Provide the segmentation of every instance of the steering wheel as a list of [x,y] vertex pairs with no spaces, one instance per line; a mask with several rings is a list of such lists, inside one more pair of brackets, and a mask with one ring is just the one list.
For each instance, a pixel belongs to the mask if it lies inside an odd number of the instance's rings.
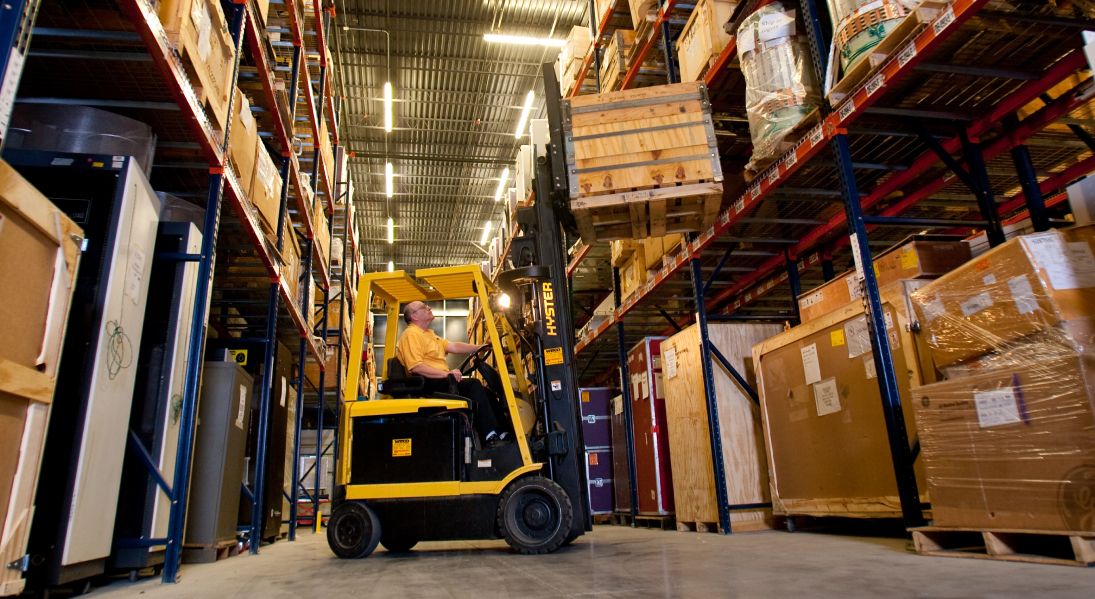
[[482,361],[487,359],[493,352],[493,345],[488,343],[475,352],[468,355],[460,365],[459,369],[462,375],[467,376],[471,374],[474,370],[475,361]]

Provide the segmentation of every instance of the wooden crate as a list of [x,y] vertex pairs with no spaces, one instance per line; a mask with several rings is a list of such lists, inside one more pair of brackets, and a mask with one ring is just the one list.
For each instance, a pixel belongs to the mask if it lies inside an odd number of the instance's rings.
[[640,25],[652,22],[657,19],[659,0],[628,0],[633,25],[636,30],[640,29]]
[[[80,255],[79,244],[84,232],[5,162],[0,161],[0,278],[12,283],[0,291],[0,312],[5,324],[0,333],[0,542],[0,564],[6,565],[21,559],[26,553],[42,457],[57,371]],[[0,596],[17,595],[24,589],[21,569],[4,567],[0,571]]]
[[281,193],[283,183],[278,168],[263,144],[260,142],[257,147],[255,164],[250,199],[259,216],[258,220],[268,235],[275,235],[281,206]]
[[919,555],[967,558],[1087,567],[1095,565],[1095,536],[1090,532],[1071,532],[1020,530],[925,527],[911,530],[916,551]]
[[616,91],[626,74],[630,65],[628,58],[635,41],[636,32],[632,30],[618,29],[612,35],[602,58],[602,65],[600,73],[601,83],[601,93]]
[[259,141],[256,122],[250,110],[250,103],[243,93],[237,89],[233,99],[232,124],[228,149],[229,160],[236,173],[239,182],[245,194],[250,198]]
[[738,1],[708,0],[699,0],[675,45],[679,62],[682,81],[695,81],[700,80],[731,40],[731,36],[725,32],[724,25],[730,18]]
[[581,26],[573,26],[568,36],[566,43],[560,50],[559,58],[560,72],[564,74],[577,72],[592,47],[592,39],[589,27]]
[[[863,318],[863,308],[857,301],[815,320],[794,328],[753,347],[753,355],[761,404],[774,515],[838,516],[872,518],[902,516],[881,401],[869,340],[854,323]],[[921,385],[914,339],[907,330],[906,308],[889,297],[882,300],[893,361],[910,443],[917,437],[910,390]],[[918,459],[914,467],[922,501],[927,501],[923,459]],[[808,379],[807,369],[814,371]]]
[[235,64],[235,48],[220,2],[216,0],[162,0],[159,4],[159,16],[169,41],[178,53],[196,94],[205,107],[206,113],[222,140],[229,111],[229,98]]
[[[705,86],[701,81],[571,98],[565,101],[564,126],[571,205],[585,244],[601,239],[641,238],[666,235],[668,218],[674,222],[670,232],[696,231],[713,224],[721,205],[723,179]],[[605,221],[610,214],[615,222]]]
[[619,268],[624,266],[627,261],[635,252],[643,250],[643,242],[629,239],[615,240],[610,242],[611,252],[611,260],[612,266]]
[[315,212],[314,221],[314,241],[317,246],[325,264],[329,261],[331,239],[330,238],[330,233],[328,229],[328,217],[321,204]]
[[[696,530],[704,529],[707,523],[718,523],[715,480],[701,362],[698,327],[694,325],[662,342],[661,352],[666,398],[667,423],[678,529],[682,523]],[[759,409],[716,361],[714,376],[728,499],[731,506],[769,502],[769,487]],[[783,329],[780,325],[708,324],[708,330],[712,343],[742,375],[748,377],[752,371],[750,351],[753,345],[779,333]],[[772,513],[770,509],[751,508],[731,510],[731,527],[733,532],[771,528]]]

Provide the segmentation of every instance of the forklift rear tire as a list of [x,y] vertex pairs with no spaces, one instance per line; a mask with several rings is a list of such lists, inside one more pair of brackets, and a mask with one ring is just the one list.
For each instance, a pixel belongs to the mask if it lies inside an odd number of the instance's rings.
[[498,511],[498,524],[504,539],[513,549],[523,554],[541,554],[553,552],[564,543],[571,531],[573,512],[572,504],[564,489],[552,480],[537,475],[516,480],[507,487],[500,499]]
[[381,539],[381,525],[374,511],[368,506],[362,503],[347,501],[335,508],[329,520],[327,528],[327,541],[332,550],[339,558],[354,559],[366,557],[375,550]]

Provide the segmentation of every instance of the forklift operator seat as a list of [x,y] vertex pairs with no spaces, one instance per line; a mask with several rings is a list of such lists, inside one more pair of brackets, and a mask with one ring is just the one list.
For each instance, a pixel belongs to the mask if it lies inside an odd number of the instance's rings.
[[[397,357],[393,357],[388,360],[387,378],[378,385],[378,390],[394,399],[419,398],[427,394],[425,389],[427,378],[416,375],[409,375],[401,361]],[[456,388],[454,380],[449,377],[449,393],[430,392],[429,396],[437,398],[452,399],[467,401],[466,397],[460,396]]]

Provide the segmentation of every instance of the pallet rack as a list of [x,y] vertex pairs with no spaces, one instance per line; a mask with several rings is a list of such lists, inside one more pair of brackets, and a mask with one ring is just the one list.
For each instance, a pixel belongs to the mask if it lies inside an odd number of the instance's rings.
[[[264,484],[268,416],[276,341],[299,343],[295,464],[299,464],[300,417],[305,405],[303,374],[306,359],[319,364],[321,380],[316,406],[327,406],[322,384],[326,352],[320,350],[332,330],[340,340],[342,331],[326,327],[331,282],[349,288],[345,267],[332,276],[329,259],[314,242],[315,211],[325,211],[329,236],[334,234],[337,219],[345,250],[342,262],[355,280],[357,258],[347,201],[338,199],[350,186],[320,158],[322,132],[330,132],[332,152],[338,153],[338,106],[330,84],[325,29],[330,17],[317,0],[306,5],[300,0],[270,3],[269,27],[264,26],[255,0],[221,1],[236,52],[228,107],[237,88],[252,92],[261,142],[280,152],[282,185],[276,240],[266,237],[227,157],[230,115],[221,134],[211,121],[178,53],[171,46],[155,8],[144,0],[88,0],[78,3],[21,2],[23,21],[36,19],[31,46],[28,26],[15,28],[5,47],[25,52],[27,63],[15,101],[98,106],[122,112],[150,124],[159,139],[151,178],[155,188],[205,206],[202,253],[177,257],[200,264],[198,293],[191,331],[176,474],[169,482],[149,463],[150,475],[173,502],[167,538],[139,540],[146,546],[166,546],[163,581],[178,581],[197,402],[207,332],[211,326],[219,336],[265,344],[265,379],[260,404],[256,477],[250,492],[254,498],[251,553],[258,553]],[[299,282],[284,277],[285,223],[303,237],[303,278],[314,276],[321,293],[314,303],[298,292]],[[271,35],[287,34],[291,41],[280,49],[289,56],[282,66]],[[312,146],[308,158],[298,157],[293,141],[303,137],[300,146]],[[221,219],[222,198],[236,217]],[[309,316],[318,310],[317,327],[309,326]],[[290,528],[295,530],[295,508],[290,515]],[[6,33],[6,21],[0,18],[0,33]],[[295,131],[297,121],[305,123],[304,131]],[[310,182],[306,182],[303,169],[311,169]],[[301,484],[295,475],[294,497]],[[311,497],[317,511],[320,498]],[[298,118],[298,103],[305,116]]]
[[[711,98],[727,180],[724,208],[716,225],[690,238],[646,283],[625,299],[619,296],[619,273],[606,261],[606,247],[577,245],[569,265],[573,301],[589,312],[610,292],[617,298],[613,316],[576,340],[576,357],[582,385],[612,384],[627,348],[643,336],[670,334],[695,321],[700,326],[716,479],[725,482],[711,379],[715,359],[734,376],[738,374],[709,347],[707,321],[798,322],[797,295],[854,266],[862,273],[886,421],[906,525],[920,525],[922,518],[893,372],[886,339],[870,257],[914,231],[935,230],[964,234],[984,228],[993,246],[1003,240],[1002,227],[1029,217],[1037,231],[1053,225],[1050,209],[1064,197],[1042,198],[1095,170],[1094,142],[1079,125],[1091,123],[1090,91],[1077,73],[1086,67],[1080,31],[1094,24],[1091,20],[1035,12],[987,10],[985,0],[955,0],[924,23],[835,107],[822,106],[818,122],[796,145],[750,183],[735,185],[750,150],[744,112],[743,89],[733,39],[704,77]],[[622,85],[631,87],[658,37],[672,41],[672,24],[690,10],[671,1],[662,3],[655,28]],[[828,64],[827,18],[815,0],[801,0],[814,66]],[[754,0],[738,8],[735,24],[764,3]],[[729,533],[727,498],[719,496],[720,524]],[[597,43],[611,26],[611,16],[599,23]],[[582,67],[600,63],[595,50]]]

